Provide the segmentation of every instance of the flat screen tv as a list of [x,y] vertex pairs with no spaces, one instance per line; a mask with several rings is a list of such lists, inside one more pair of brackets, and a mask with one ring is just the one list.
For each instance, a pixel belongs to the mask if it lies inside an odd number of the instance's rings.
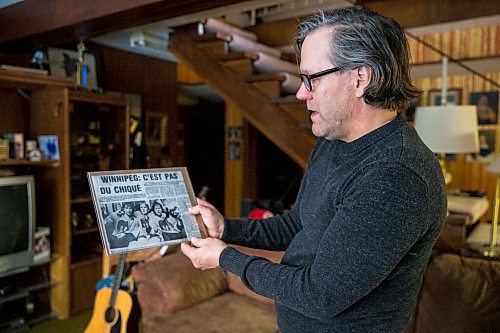
[[10,176],[6,177],[0,177],[0,276],[4,276],[28,269],[33,261],[33,248],[35,224],[35,184],[33,176]]

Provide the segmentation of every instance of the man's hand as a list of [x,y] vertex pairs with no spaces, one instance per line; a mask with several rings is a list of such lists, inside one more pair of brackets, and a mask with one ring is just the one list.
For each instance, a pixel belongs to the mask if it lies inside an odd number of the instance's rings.
[[192,263],[195,268],[204,270],[219,267],[219,258],[221,253],[227,246],[224,242],[218,239],[212,238],[205,238],[205,239],[193,237],[191,240],[191,243],[181,243],[181,251],[190,259]]
[[187,209],[192,215],[201,214],[203,221],[207,228],[208,236],[219,239],[222,237],[224,229],[224,218],[220,212],[212,205],[206,201],[201,199],[197,198],[198,205]]

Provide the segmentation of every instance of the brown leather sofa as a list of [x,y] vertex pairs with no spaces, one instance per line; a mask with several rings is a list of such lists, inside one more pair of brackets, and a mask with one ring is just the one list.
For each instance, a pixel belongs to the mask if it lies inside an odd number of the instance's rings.
[[[165,257],[136,265],[133,270],[133,276],[137,286],[138,293],[137,297],[142,311],[143,333],[164,332],[177,332],[181,333],[202,332],[264,333],[278,331],[275,321],[275,315],[271,301],[248,290],[235,275],[216,269],[204,271],[195,269],[184,255],[179,251]],[[468,257],[454,253],[439,252],[432,257],[427,268],[422,289],[411,321],[404,333],[445,332],[455,333],[484,332],[500,332],[500,261],[483,258]],[[266,251],[239,248],[249,254],[267,257],[273,261],[278,262],[283,254]]]
[[[238,277],[221,269],[213,269],[204,271],[195,269],[189,260],[179,250],[164,257],[139,264],[133,267],[132,274],[137,287],[137,297],[142,313],[142,325],[144,333],[162,333],[166,332],[187,333],[199,332],[216,333],[273,333],[278,332],[273,304],[271,300],[256,294],[244,286]],[[274,252],[236,247],[240,250],[250,255],[264,256],[275,262],[279,262],[282,256],[281,252]]]

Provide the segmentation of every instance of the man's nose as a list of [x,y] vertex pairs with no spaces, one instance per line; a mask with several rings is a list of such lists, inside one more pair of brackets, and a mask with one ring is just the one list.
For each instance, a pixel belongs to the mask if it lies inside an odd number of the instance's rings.
[[311,92],[308,91],[305,87],[304,83],[301,83],[301,84],[296,94],[296,98],[300,100],[307,100],[311,98]]

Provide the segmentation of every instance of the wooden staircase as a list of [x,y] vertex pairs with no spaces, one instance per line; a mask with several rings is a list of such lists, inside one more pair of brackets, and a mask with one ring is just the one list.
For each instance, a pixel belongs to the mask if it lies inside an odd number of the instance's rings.
[[293,160],[302,168],[306,168],[309,156],[316,139],[310,131],[309,115],[304,102],[298,100],[293,96],[284,97],[281,92],[281,83],[284,79],[283,75],[277,74],[255,74],[253,63],[259,55],[249,52],[228,52],[227,36],[219,33],[209,36],[196,36],[185,31],[180,30],[170,35],[169,50],[200,79],[200,83],[205,83],[224,99],[228,105],[233,105],[240,110],[244,118]]

